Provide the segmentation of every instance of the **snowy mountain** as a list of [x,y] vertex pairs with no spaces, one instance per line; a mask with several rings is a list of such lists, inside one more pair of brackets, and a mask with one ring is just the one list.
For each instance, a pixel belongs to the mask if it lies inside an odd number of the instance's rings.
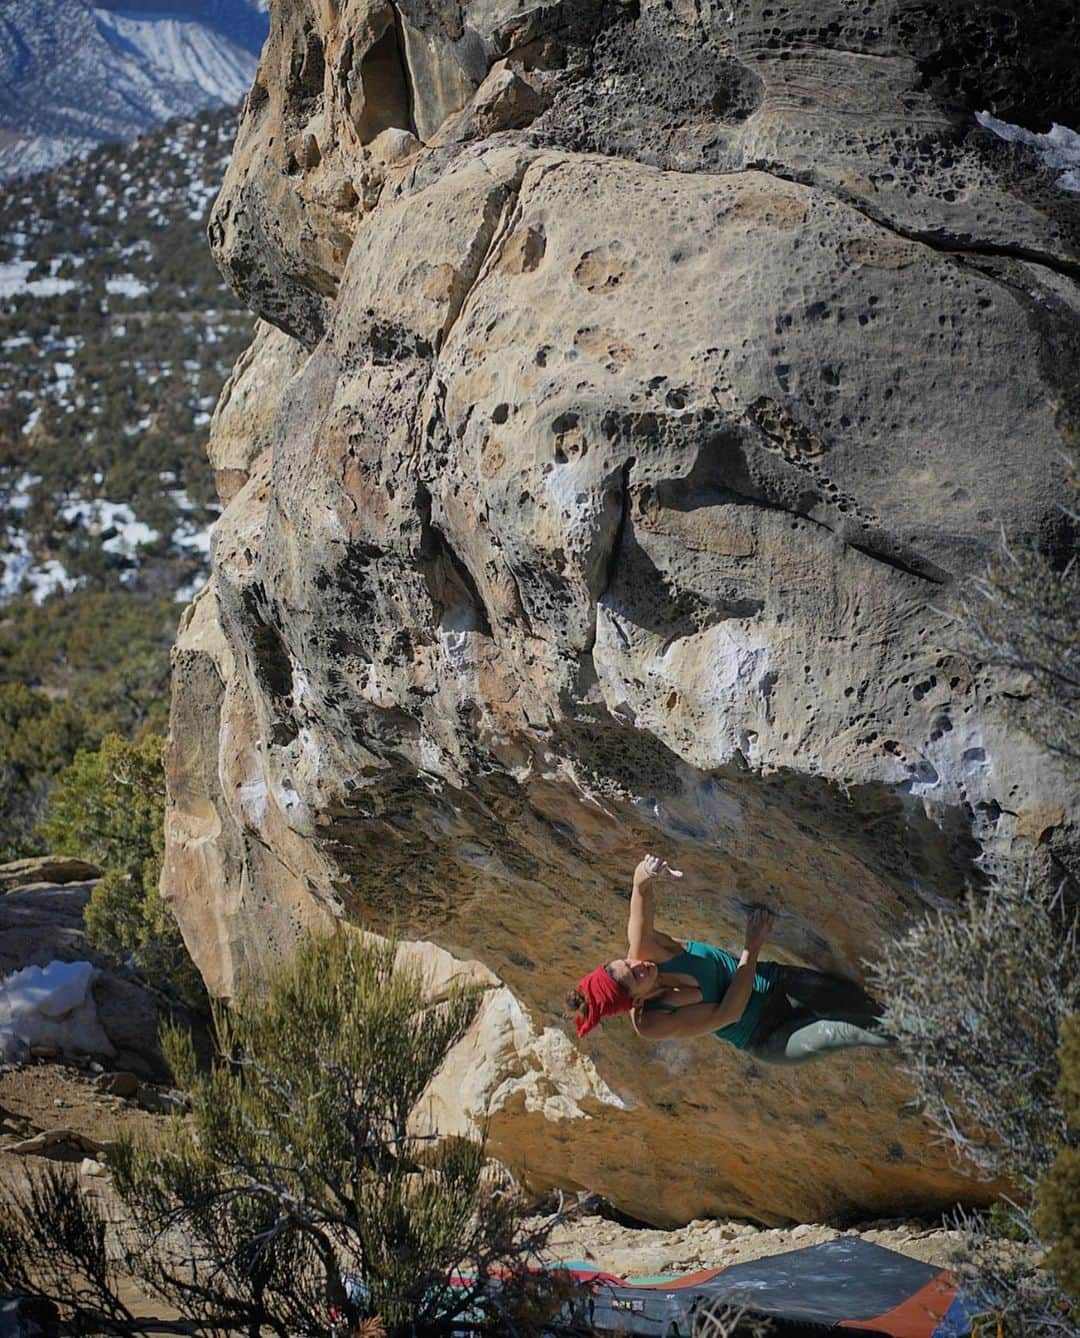
[[95,6],[83,0],[4,0],[0,7],[0,180],[29,175],[80,155],[101,142],[130,140],[174,118],[239,102],[251,82],[268,25],[267,0],[101,0]]

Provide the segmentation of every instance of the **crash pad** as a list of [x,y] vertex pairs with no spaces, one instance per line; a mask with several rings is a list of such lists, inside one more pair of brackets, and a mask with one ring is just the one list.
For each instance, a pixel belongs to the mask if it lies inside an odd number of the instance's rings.
[[954,1274],[854,1237],[840,1237],[828,1242],[720,1269],[630,1282],[576,1263],[568,1266],[586,1289],[574,1306],[575,1318],[599,1333],[661,1335],[665,1338],[685,1338],[693,1332],[695,1316],[717,1300],[744,1307],[749,1315],[771,1319],[775,1335],[832,1332],[839,1338],[873,1335],[877,1338],[966,1338],[980,1306],[964,1292]]

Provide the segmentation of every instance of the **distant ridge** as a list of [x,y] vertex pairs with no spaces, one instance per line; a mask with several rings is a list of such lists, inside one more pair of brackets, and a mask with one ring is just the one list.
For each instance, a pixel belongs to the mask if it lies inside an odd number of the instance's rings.
[[107,0],[94,6],[83,0],[7,0],[0,12],[0,181],[30,175],[80,155],[99,143],[132,139],[176,117],[238,103],[250,85],[268,27],[267,0]]

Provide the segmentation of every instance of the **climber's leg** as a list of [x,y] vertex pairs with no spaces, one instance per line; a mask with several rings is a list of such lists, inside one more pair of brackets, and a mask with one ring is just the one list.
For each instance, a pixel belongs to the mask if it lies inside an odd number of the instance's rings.
[[858,985],[841,978],[808,969],[784,966],[780,971],[761,1018],[748,1047],[749,1052],[764,1062],[789,1065],[802,1064],[836,1051],[861,1046],[881,1047],[891,1045],[893,1041],[879,1030],[883,1008]]
[[893,1044],[892,1039],[877,1030],[859,1026],[851,1022],[818,1017],[806,1009],[794,1009],[788,1018],[770,1030],[759,1025],[748,1047],[748,1051],[763,1062],[786,1065],[800,1065],[837,1051],[861,1046],[886,1047]]
[[879,1026],[884,1009],[855,982],[806,968],[783,966],[774,988],[783,991],[795,1009],[804,1009],[819,1019],[849,1023],[861,1028],[873,1029]]

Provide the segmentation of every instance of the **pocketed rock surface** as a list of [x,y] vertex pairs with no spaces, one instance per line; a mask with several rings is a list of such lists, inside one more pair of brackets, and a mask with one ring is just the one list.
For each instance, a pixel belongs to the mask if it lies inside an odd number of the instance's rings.
[[736,945],[747,905],[765,901],[780,913],[771,955],[862,979],[866,962],[927,908],[956,906],[982,855],[1034,856],[1055,875],[1076,863],[1076,794],[1058,759],[1020,726],[1009,701],[1027,690],[962,653],[950,618],[958,583],[981,570],[1002,534],[1065,560],[1064,451],[1076,438],[1080,200],[1025,145],[1005,143],[975,122],[979,109],[1034,128],[1080,122],[1079,74],[1060,57],[1080,19],[1070,6],[749,0],[728,6],[614,5],[274,0],[268,40],[209,232],[218,265],[264,322],[225,390],[210,451],[227,506],[215,533],[212,582],[185,613],[175,654],[164,889],[211,990],[225,997],[287,950],[304,927],[397,925],[440,981],[463,971],[488,989],[481,1016],[431,1095],[426,1118],[444,1131],[488,1124],[492,1150],[536,1186],[593,1190],[658,1225],[728,1215],[767,1223],[933,1210],[987,1193],[952,1171],[908,1106],[910,1086],[888,1055],[856,1052],[803,1070],[771,1070],[710,1039],[647,1046],[619,1022],[577,1043],[561,998],[584,969],[622,952],[630,872],[643,850],[660,850],[688,875],[661,890],[660,926],[689,937]]

